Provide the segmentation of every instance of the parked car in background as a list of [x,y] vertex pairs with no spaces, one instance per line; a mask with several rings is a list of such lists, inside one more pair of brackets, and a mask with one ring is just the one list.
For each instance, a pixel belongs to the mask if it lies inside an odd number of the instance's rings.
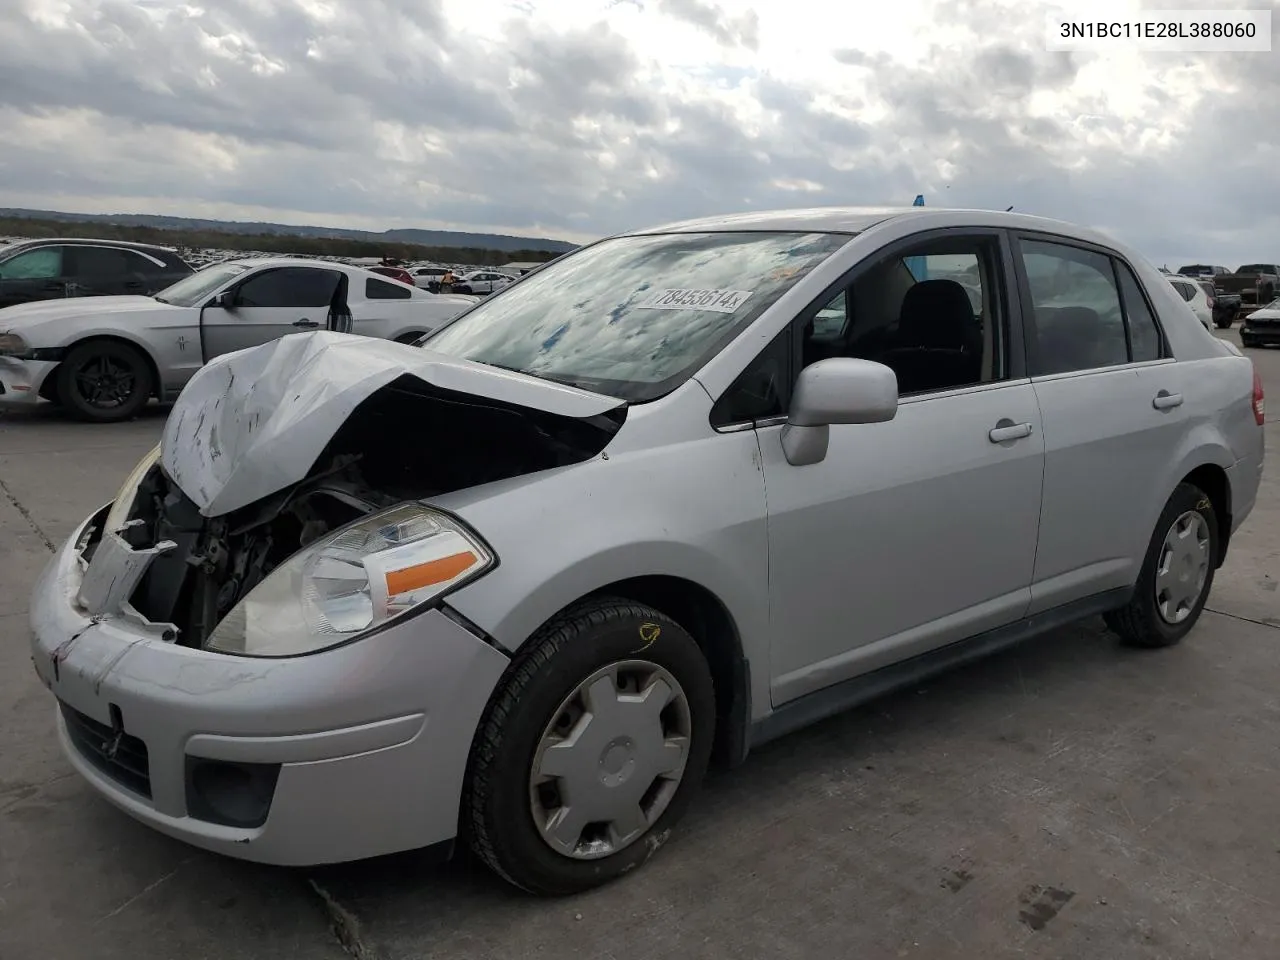
[[[1264,452],[1262,380],[1235,346],[1208,335],[1156,268],[1102,233],[1010,212],[917,209],[908,211],[829,209],[744,214],[666,225],[584,246],[457,318],[415,348],[318,331],[218,358],[192,377],[167,420],[162,443],[126,477],[114,502],[83,520],[54,554],[30,602],[34,667],[57,701],[59,740],[73,767],[106,799],[165,834],[239,858],[292,865],[345,861],[465,839],[504,878],[535,894],[570,894],[622,877],[654,856],[691,804],[712,756],[739,765],[753,748],[896,687],[1084,617],[1100,615],[1125,644],[1151,648],[1178,644],[1198,621],[1234,533],[1256,505]],[[962,285],[940,274],[975,265],[981,315]]]
[[1175,275],[1166,275],[1168,281],[1206,329],[1212,329],[1213,317],[1212,284]]
[[93,421],[116,421],[132,417],[151,397],[171,401],[197,369],[214,357],[302,331],[328,327],[370,336],[411,342],[437,328],[475,302],[476,297],[432,295],[361,268],[330,262],[281,258],[227,261],[193,274],[153,296],[100,297],[19,305],[0,311],[0,404],[32,405],[42,399],[57,402],[73,415]]
[[1242,344],[1247,347],[1272,346],[1280,345],[1280,299],[1276,299],[1264,306],[1251,312],[1244,320],[1240,333]]
[[64,238],[21,241],[0,247],[0,308],[36,301],[74,297],[154,293],[193,273],[193,268],[171,249],[155,245],[118,241]]
[[1178,275],[1194,278],[1200,278],[1212,280],[1214,276],[1221,274],[1225,274],[1229,272],[1226,268],[1222,266],[1199,264],[1181,266],[1177,271]]
[[1213,278],[1215,287],[1229,293],[1235,293],[1241,296],[1242,307],[1259,306],[1270,303],[1280,294],[1280,264],[1245,264],[1232,273],[1219,275]]
[[409,269],[415,285],[431,292],[438,292],[441,278],[449,272],[449,268],[438,266],[426,266]]
[[392,266],[380,265],[369,268],[371,272],[386,276],[409,286],[416,286],[414,278],[409,271],[402,267]]
[[460,293],[485,295],[490,294],[514,282],[516,278],[510,275],[483,269],[470,272],[461,277],[454,285],[454,291]]

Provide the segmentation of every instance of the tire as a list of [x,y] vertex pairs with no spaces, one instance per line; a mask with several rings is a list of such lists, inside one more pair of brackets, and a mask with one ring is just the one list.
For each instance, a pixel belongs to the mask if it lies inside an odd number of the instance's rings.
[[[664,843],[696,793],[709,763],[715,722],[715,691],[707,661],[693,638],[675,622],[652,608],[623,599],[603,598],[584,602],[556,617],[531,638],[511,665],[481,720],[472,750],[463,805],[464,825],[475,853],[500,876],[526,891],[543,896],[569,895],[608,883],[648,860]],[[557,817],[576,824],[559,790],[571,774],[552,777],[536,786],[532,774],[536,762],[543,771],[556,744],[581,743],[587,757],[576,794],[585,803],[621,804],[622,809],[642,812],[631,835],[620,837],[602,824],[618,829],[623,820],[588,820],[582,829],[572,826],[562,832],[574,852],[556,849],[534,817],[549,825]],[[638,696],[615,702],[643,671],[629,664],[647,665],[651,696],[663,688],[680,691],[659,714],[636,725],[636,715],[592,733],[592,724],[612,719],[602,707],[590,714],[575,698],[588,680],[595,691],[608,671],[622,664],[604,702],[640,704]],[[671,763],[671,739],[686,730],[682,769],[673,769],[674,777],[653,773],[645,764],[656,755]],[[637,746],[631,734],[651,729],[656,738]],[[669,735],[664,725],[676,720],[677,733]],[[619,694],[618,679],[629,681]]]
[[449,292],[466,295],[471,295],[472,291],[471,287],[466,285],[455,285]]
[[[1216,512],[1208,495],[1194,484],[1181,483],[1174,491],[1156,524],[1132,598],[1126,606],[1105,615],[1106,624],[1127,645],[1145,648],[1157,648],[1171,646],[1181,641],[1197,622],[1212,588],[1219,548],[1219,530]],[[1161,567],[1166,561],[1166,537],[1173,536],[1175,525],[1187,531],[1187,535],[1206,541],[1205,569],[1197,575],[1195,557],[1187,562],[1188,578],[1173,578],[1172,593],[1158,593],[1158,579]],[[1187,604],[1160,603],[1185,592],[1198,590]],[[1175,572],[1182,564],[1176,552],[1171,559]]]
[[[90,340],[73,347],[58,367],[56,390],[58,402],[72,417],[91,422],[117,422],[133,418],[149,400],[154,390],[154,380],[148,360],[140,350],[128,344],[112,340]],[[91,386],[89,381],[97,372],[113,382],[104,384],[100,376],[96,386]]]
[[1255,338],[1241,336],[1242,347],[1255,348],[1259,345]]
[[1223,320],[1215,321],[1215,326],[1219,329],[1230,329],[1232,325],[1232,321],[1229,319]]

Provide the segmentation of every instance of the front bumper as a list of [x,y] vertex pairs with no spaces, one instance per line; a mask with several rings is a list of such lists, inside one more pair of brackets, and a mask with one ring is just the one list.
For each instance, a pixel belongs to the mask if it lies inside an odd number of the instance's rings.
[[[305,865],[346,861],[442,843],[456,836],[459,804],[473,733],[509,658],[437,609],[427,610],[366,639],[317,654],[285,659],[239,658],[176,645],[124,613],[89,618],[76,607],[85,569],[78,546],[89,525],[105,520],[106,507],[84,523],[52,558],[35,589],[31,609],[33,661],[41,679],[58,699],[58,734],[69,761],[102,795],[130,815],[167,834],[209,850],[263,863]],[[256,798],[263,801],[263,816],[227,817],[226,809],[243,809]],[[201,768],[218,776],[199,780]]]
[[1274,322],[1263,323],[1253,322],[1247,317],[1240,330],[1240,336],[1253,343],[1266,344],[1280,344],[1280,323]]
[[14,357],[0,356],[0,404],[34,405],[40,402],[40,392],[46,380],[58,365],[57,361],[19,359]]

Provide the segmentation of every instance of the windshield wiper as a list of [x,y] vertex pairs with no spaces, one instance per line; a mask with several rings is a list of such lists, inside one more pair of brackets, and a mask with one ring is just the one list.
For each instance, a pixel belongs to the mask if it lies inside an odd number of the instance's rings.
[[160,303],[170,305],[171,301],[168,300],[157,295],[153,295],[153,299]]

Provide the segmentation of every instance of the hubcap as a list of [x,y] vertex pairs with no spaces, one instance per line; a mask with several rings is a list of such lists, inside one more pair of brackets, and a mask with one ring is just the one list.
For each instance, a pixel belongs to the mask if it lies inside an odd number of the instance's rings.
[[1189,617],[1200,597],[1208,575],[1210,560],[1210,533],[1207,522],[1201,513],[1193,510],[1185,512],[1175,520],[1167,533],[1162,546],[1155,579],[1156,605],[1162,619],[1172,625],[1180,624]]
[[108,356],[99,356],[82,365],[75,375],[76,385],[82,397],[92,406],[105,408],[119,406],[125,403],[133,393],[135,382],[134,374],[127,363]]
[[596,859],[614,854],[639,839],[666,809],[678,789],[686,765],[692,729],[690,708],[682,687],[668,670],[647,661],[622,661],[600,669],[583,681],[560,705],[543,732],[533,759],[529,781],[533,820],[545,842],[558,853],[577,859]]

